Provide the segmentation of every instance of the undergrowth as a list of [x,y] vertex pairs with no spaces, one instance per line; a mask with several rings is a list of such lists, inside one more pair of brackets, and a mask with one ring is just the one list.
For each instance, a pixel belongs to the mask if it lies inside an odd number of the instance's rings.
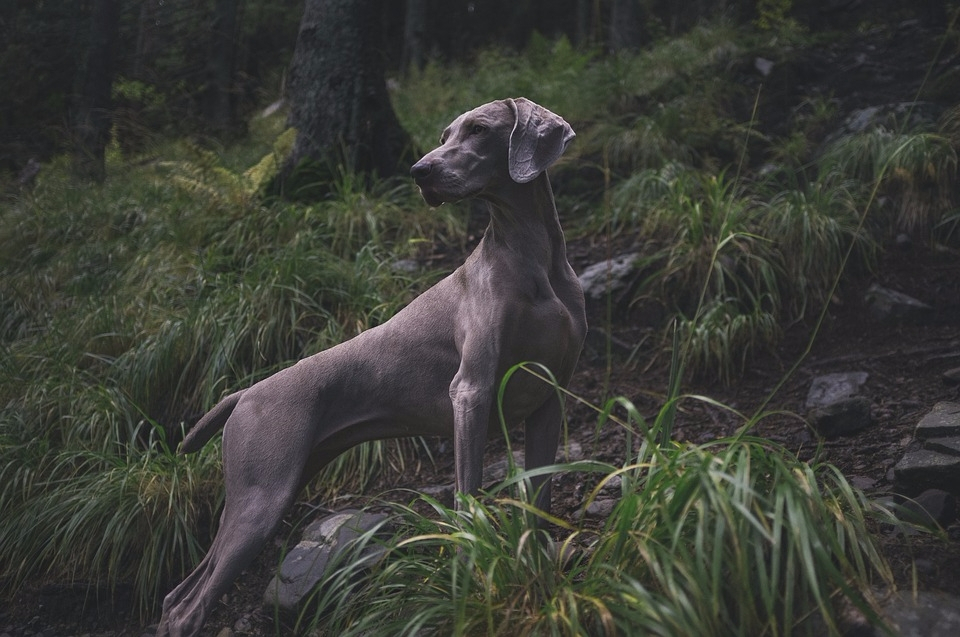
[[[621,466],[584,460],[537,470],[537,474],[579,473],[596,485],[583,501],[586,508],[605,491],[617,493],[617,505],[599,524],[584,518],[574,522],[552,517],[530,505],[529,473],[517,472],[483,499],[459,495],[455,510],[423,495],[410,506],[387,503],[390,518],[338,552],[326,571],[330,574],[281,632],[351,635],[682,635],[766,635],[838,634],[842,605],[853,605],[882,628],[871,586],[891,584],[892,576],[869,531],[873,523],[890,521],[890,512],[865,499],[833,466],[816,462],[807,464],[773,443],[744,434],[702,445],[661,443],[672,424],[672,401],[651,425],[622,398],[599,410],[605,426],[625,426],[640,443],[638,452],[628,446]],[[610,416],[615,407],[626,407],[623,421]]]
[[[165,139],[135,158],[111,149],[104,186],[75,183],[65,157],[44,167],[34,189],[5,197],[0,213],[0,566],[5,594],[38,577],[132,584],[143,615],[153,615],[163,590],[192,567],[214,530],[221,493],[217,443],[188,458],[172,453],[183,431],[225,394],[384,321],[442,274],[431,267],[434,245],[466,245],[466,208],[427,209],[408,180],[375,183],[339,173],[326,198],[309,204],[274,200],[260,192],[290,141],[280,114],[250,123],[255,138],[227,149]],[[922,129],[900,130],[882,124],[812,151],[834,115],[823,101],[811,101],[785,137],[771,140],[757,129],[763,105],[727,75],[750,50],[754,38],[721,21],[636,54],[608,55],[537,37],[522,54],[483,50],[470,65],[431,64],[400,79],[392,97],[400,120],[424,150],[455,115],[489,99],[525,95],[569,119],[579,138],[553,173],[568,237],[599,236],[608,241],[642,246],[627,304],[653,302],[666,309],[662,330],[678,326],[688,372],[735,380],[753,353],[776,346],[784,327],[821,312],[843,268],[869,268],[889,236],[909,231],[924,242],[957,245],[957,111]],[[863,590],[869,571],[884,572],[862,527],[868,505],[829,466],[801,464],[784,450],[747,436],[702,447],[675,446],[667,436],[621,466],[569,466],[622,480],[622,502],[605,528],[590,529],[557,520],[563,551],[549,555],[538,533],[518,521],[533,513],[519,496],[487,502],[465,499],[459,513],[427,501],[436,514],[429,520],[399,509],[404,530],[365,591],[324,622],[415,632],[418,626],[464,633],[508,631],[613,634],[629,626],[661,634],[723,634],[733,626],[749,626],[748,634],[787,634],[795,617],[826,614],[838,591],[868,609]],[[383,465],[409,455],[389,443],[372,443],[340,458],[317,482],[311,497],[361,490]],[[769,583],[749,595],[748,575]],[[747,119],[736,105],[757,102]]]

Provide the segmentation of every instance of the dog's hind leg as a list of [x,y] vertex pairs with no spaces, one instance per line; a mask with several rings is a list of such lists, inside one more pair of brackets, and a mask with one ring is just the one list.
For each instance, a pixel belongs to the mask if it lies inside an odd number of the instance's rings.
[[[555,463],[562,421],[562,407],[560,399],[554,391],[546,400],[525,422],[524,447],[524,468],[529,470]],[[536,505],[542,510],[549,512],[551,496],[551,480],[549,475],[535,477],[531,481],[531,485],[537,494]]]
[[276,531],[285,512],[294,499],[300,481],[292,480],[282,485],[271,484],[269,489],[261,488],[240,494],[235,493],[228,497],[216,538],[209,552],[195,571],[165,598],[159,634],[174,637],[192,637],[198,634],[204,622],[216,603],[230,588],[234,580],[253,560]]
[[194,637],[217,602],[230,588],[234,580],[255,558],[280,525],[283,517],[298,493],[304,467],[309,455],[309,428],[294,425],[303,422],[304,414],[287,414],[288,420],[275,422],[273,440],[283,449],[291,450],[286,456],[269,459],[258,441],[264,435],[258,424],[263,405],[270,409],[271,403],[245,402],[236,409],[224,432],[224,475],[226,487],[225,503],[216,537],[207,555],[194,572],[165,598],[158,637]]

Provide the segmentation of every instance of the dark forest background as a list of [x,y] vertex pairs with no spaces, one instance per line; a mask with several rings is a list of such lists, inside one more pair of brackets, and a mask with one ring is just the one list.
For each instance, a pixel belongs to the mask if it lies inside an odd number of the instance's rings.
[[933,26],[945,24],[950,3],[941,0],[860,2],[856,0],[483,0],[339,0],[60,0],[5,0],[0,3],[0,64],[4,91],[0,103],[0,169],[7,179],[20,173],[32,158],[41,162],[68,149],[76,155],[76,171],[95,179],[103,179],[102,148],[111,139],[127,152],[139,151],[149,137],[195,135],[227,139],[241,135],[250,111],[283,97],[305,7],[327,11],[327,27],[336,32],[336,15],[354,13],[369,25],[375,50],[370,51],[387,76],[398,76],[431,60],[466,61],[481,47],[500,46],[507,50],[522,50],[534,32],[550,38],[564,36],[577,47],[607,52],[637,50],[721,14],[734,21],[771,29],[856,28],[866,12],[875,21],[915,18]]

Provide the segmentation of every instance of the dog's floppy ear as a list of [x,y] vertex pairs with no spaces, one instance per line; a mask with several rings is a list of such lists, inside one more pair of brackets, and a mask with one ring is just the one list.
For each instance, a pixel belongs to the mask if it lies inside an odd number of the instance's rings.
[[576,135],[565,119],[523,97],[505,100],[515,114],[515,124],[510,136],[508,160],[510,177],[517,183],[526,183],[531,181],[556,161]]

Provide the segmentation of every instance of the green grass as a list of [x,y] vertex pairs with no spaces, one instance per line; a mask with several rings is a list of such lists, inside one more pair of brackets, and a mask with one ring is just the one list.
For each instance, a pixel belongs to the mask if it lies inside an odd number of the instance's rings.
[[[387,635],[443,634],[448,635],[786,635],[837,633],[840,601],[846,600],[877,621],[870,586],[892,580],[868,528],[889,515],[850,486],[834,466],[804,462],[773,443],[744,435],[703,445],[659,444],[657,427],[648,428],[634,410],[626,423],[642,444],[621,466],[586,461],[560,465],[547,471],[580,473],[596,486],[585,499],[585,505],[598,498],[605,485],[620,483],[616,506],[607,518],[597,523],[550,518],[531,505],[526,486],[530,474],[516,474],[484,499],[460,496],[458,511],[422,496],[411,506],[391,505],[393,530],[388,539],[379,539],[384,529],[373,530],[344,552],[312,600],[294,621],[295,634]],[[538,516],[554,525],[551,534],[534,526]],[[669,408],[664,408],[658,426],[669,426]],[[432,511],[427,517],[414,509]]]
[[[396,260],[417,255],[426,241],[460,242],[464,224],[452,211],[427,210],[410,184],[382,183],[367,191],[345,176],[336,199],[305,205],[260,200],[240,171],[226,167],[216,155],[189,145],[170,145],[153,151],[171,155],[138,163],[111,159],[111,177],[103,188],[73,182],[64,164],[46,168],[35,190],[4,207],[0,240],[2,332],[0,338],[0,497],[5,515],[0,527],[0,560],[6,591],[43,577],[131,583],[143,613],[152,613],[165,588],[192,568],[211,537],[222,492],[217,444],[187,459],[172,454],[165,441],[180,439],[181,429],[228,392],[384,321],[438,276],[434,273],[408,274],[392,267]],[[363,487],[384,463],[404,460],[394,443],[372,443],[345,455],[326,472],[318,497]]]
[[[250,122],[251,138],[226,147],[159,139],[135,158],[111,148],[104,186],[75,183],[66,157],[45,166],[33,190],[5,198],[0,211],[0,567],[7,594],[22,583],[57,577],[133,586],[143,614],[153,614],[163,588],[192,567],[214,529],[221,493],[217,443],[191,458],[176,457],[169,448],[183,429],[225,394],[385,320],[443,273],[429,270],[414,275],[393,266],[398,260],[422,256],[434,245],[465,246],[467,206],[425,207],[409,180],[373,182],[337,171],[324,199],[310,203],[273,200],[261,193],[291,139],[280,114]],[[571,121],[579,139],[553,171],[568,237],[597,237],[641,247],[643,267],[632,287],[634,304],[651,299],[668,310],[659,330],[673,331],[675,367],[733,382],[754,353],[776,346],[785,327],[818,316],[846,268],[869,268],[890,236],[905,230],[955,247],[960,239],[955,192],[959,119],[955,109],[935,129],[870,131],[815,152],[836,115],[827,99],[809,98],[781,139],[768,139],[756,130],[765,117],[763,95],[748,95],[726,75],[740,58],[751,59],[754,35],[720,21],[636,54],[612,56],[537,37],[522,54],[486,49],[467,64],[431,64],[402,78],[392,96],[399,117],[420,147],[430,148],[445,125],[461,111],[492,99],[525,94]],[[828,466],[801,464],[784,450],[747,437],[703,447],[675,446],[662,426],[659,451],[649,444],[622,465],[566,467],[624,479],[622,503],[604,529],[555,520],[572,555],[560,561],[523,520],[533,514],[520,495],[489,501],[466,500],[459,514],[430,501],[430,520],[402,509],[404,536],[374,575],[384,598],[369,589],[327,621],[411,631],[418,625],[465,633],[506,630],[571,634],[644,629],[672,634],[728,634],[732,626],[781,635],[804,613],[824,615],[837,590],[855,596],[870,569],[884,573],[863,530],[863,512],[872,508]],[[341,457],[309,493],[320,500],[363,488],[382,466],[405,463],[416,449],[376,442]],[[746,604],[748,573],[771,583]],[[761,178],[751,168],[772,157],[777,166]],[[389,611],[406,590],[409,606]],[[730,590],[712,590],[719,576]]]

